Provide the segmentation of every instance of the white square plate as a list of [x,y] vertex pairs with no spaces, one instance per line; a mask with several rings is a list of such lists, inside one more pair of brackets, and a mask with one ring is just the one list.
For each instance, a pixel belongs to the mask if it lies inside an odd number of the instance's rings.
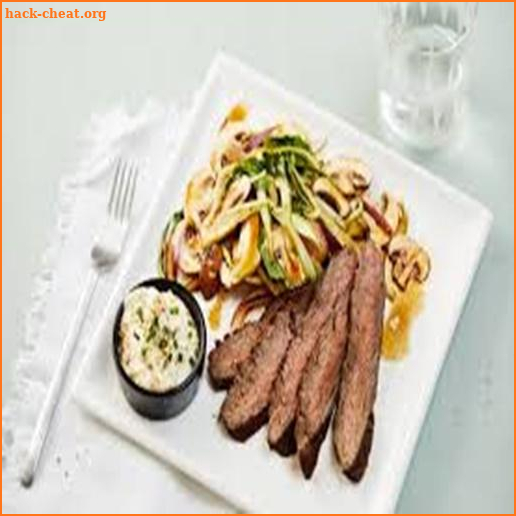
[[[428,405],[490,228],[492,215],[480,204],[361,133],[343,121],[320,109],[231,58],[221,55],[215,59],[198,97],[163,190],[156,197],[144,222],[137,251],[122,264],[121,276],[96,334],[75,389],[75,396],[82,405],[110,426],[229,500],[241,509],[252,512],[301,512],[378,513],[393,512]],[[156,258],[161,231],[171,209],[180,207],[184,187],[192,172],[207,161],[212,138],[229,107],[239,100],[246,100],[255,116],[267,118],[287,117],[299,121],[315,136],[327,138],[329,149],[360,156],[371,166],[376,190],[387,189],[404,197],[411,219],[411,233],[430,250],[433,265],[423,311],[417,319],[411,334],[411,351],[406,359],[398,363],[382,362],[377,402],[375,407],[376,423],[374,441],[368,470],[362,483],[354,486],[336,469],[328,437],[322,447],[317,468],[311,481],[304,480],[294,459],[283,459],[268,449],[263,429],[245,444],[236,443],[224,434],[216,419],[224,394],[213,392],[205,378],[192,405],[179,417],[166,422],[150,422],[140,417],[128,406],[119,389],[111,352],[111,338],[114,315],[127,290],[137,282],[156,275]],[[210,335],[208,346],[212,347],[214,335]]]

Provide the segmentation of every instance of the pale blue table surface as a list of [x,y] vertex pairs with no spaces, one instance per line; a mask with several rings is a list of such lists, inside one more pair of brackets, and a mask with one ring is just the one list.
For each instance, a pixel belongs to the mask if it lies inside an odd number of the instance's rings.
[[[57,182],[73,159],[74,140],[92,112],[105,110],[124,98],[134,107],[149,96],[165,101],[189,98],[217,50],[223,48],[356,125],[361,130],[383,140],[377,120],[377,54],[378,16],[376,3],[119,4],[93,4],[87,8],[107,10],[105,22],[89,20],[2,20],[3,55],[2,258],[3,280],[2,349],[2,404],[9,398],[11,373],[21,338],[23,312],[28,303],[31,281],[54,223]],[[514,13],[513,3],[482,3],[472,44],[471,81],[471,117],[462,147],[436,155],[411,155],[413,159],[484,203],[495,215],[490,239],[459,324],[398,505],[398,512],[513,512],[514,508]],[[3,8],[24,9],[23,4],[3,3]],[[77,9],[77,4],[59,5],[63,9]]]

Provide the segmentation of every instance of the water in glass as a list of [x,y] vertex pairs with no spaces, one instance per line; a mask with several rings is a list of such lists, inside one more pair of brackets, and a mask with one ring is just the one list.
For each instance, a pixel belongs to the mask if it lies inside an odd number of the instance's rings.
[[419,147],[435,147],[451,140],[462,124],[466,106],[466,72],[464,46],[465,36],[469,29],[465,15],[468,11],[467,4],[463,13],[458,5],[472,3],[384,3],[385,40],[383,47],[380,98],[381,115],[390,129],[409,143]]

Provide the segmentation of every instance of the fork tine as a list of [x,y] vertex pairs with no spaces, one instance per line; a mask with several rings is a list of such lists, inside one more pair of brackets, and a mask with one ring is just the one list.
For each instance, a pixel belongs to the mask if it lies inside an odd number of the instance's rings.
[[138,169],[136,165],[134,165],[133,170],[132,182],[128,202],[126,217],[129,218],[131,214],[135,193],[136,185],[138,177]]
[[125,188],[127,179],[126,177],[127,167],[127,163],[123,162],[121,169],[121,177],[117,187],[115,206],[113,215],[116,220],[121,220],[122,209],[123,195]]
[[133,166],[128,165],[127,167],[128,171],[127,180],[123,190],[123,196],[121,205],[120,216],[120,220],[123,221],[127,216],[126,214],[127,210],[128,198],[133,179]]
[[112,215],[113,215],[113,204],[118,187],[118,185],[120,178],[121,163],[121,159],[118,159],[116,165],[116,169],[110,193],[110,195],[108,203],[108,213]]

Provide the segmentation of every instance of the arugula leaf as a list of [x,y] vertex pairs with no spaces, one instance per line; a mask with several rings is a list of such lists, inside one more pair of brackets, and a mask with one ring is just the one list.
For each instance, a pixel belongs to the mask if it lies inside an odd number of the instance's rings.
[[263,172],[266,168],[264,162],[256,157],[251,157],[244,160],[237,165],[234,171],[235,176],[237,177],[245,175],[252,177],[257,175]]
[[307,151],[312,152],[312,150],[309,144],[303,136],[298,134],[292,135],[272,136],[267,139],[266,146],[270,148],[291,147],[299,148]]

